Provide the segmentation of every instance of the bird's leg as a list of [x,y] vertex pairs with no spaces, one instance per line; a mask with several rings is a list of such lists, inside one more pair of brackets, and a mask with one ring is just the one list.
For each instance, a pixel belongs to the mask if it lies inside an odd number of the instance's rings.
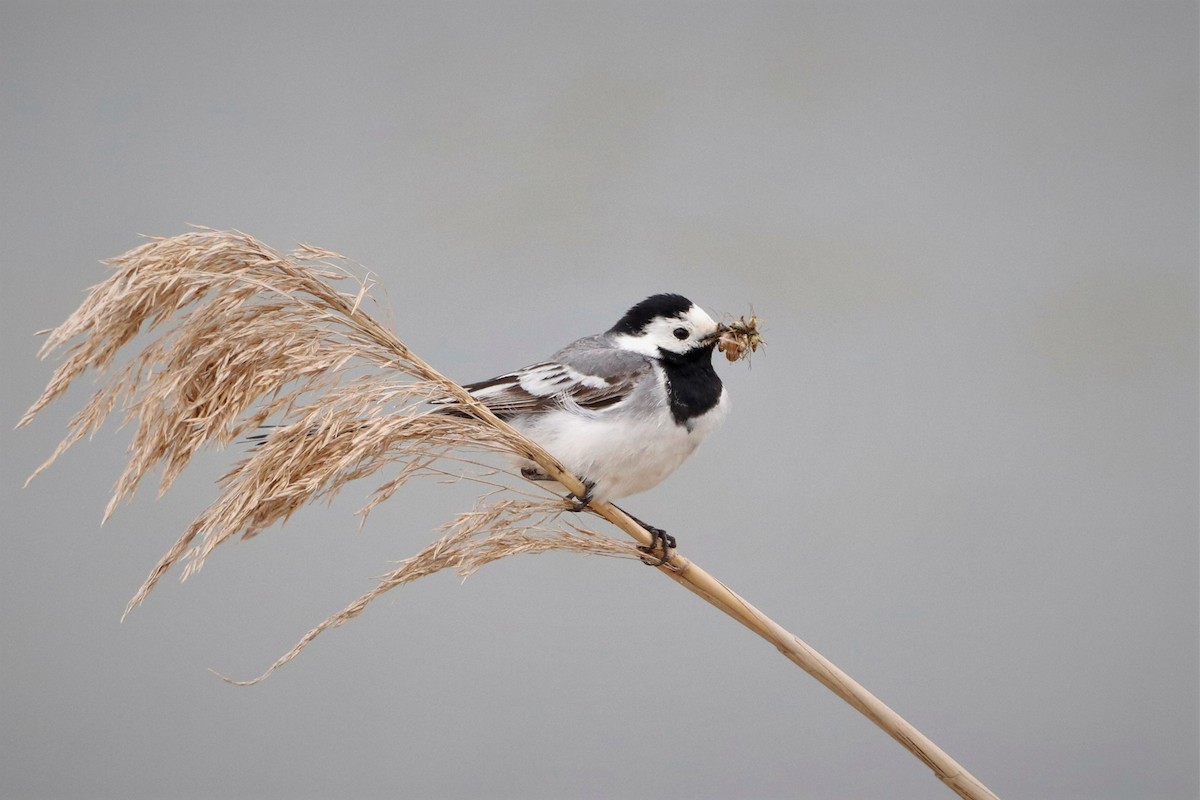
[[[619,509],[653,536],[651,545],[640,545],[637,549],[648,554],[660,553],[658,562],[645,561],[649,566],[661,566],[666,563],[670,556],[670,551],[676,547],[676,538],[660,528],[651,525],[621,509]],[[573,493],[568,493],[565,499],[572,504],[568,510],[578,513],[584,510],[593,497],[595,483],[585,478],[580,478],[585,490],[581,497]]]
[[664,530],[647,523],[624,510],[619,509],[652,535],[653,539],[650,545],[639,545],[637,549],[648,554],[652,554],[661,549],[661,553],[657,562],[644,561],[648,566],[661,566],[666,563],[670,556],[670,551],[676,547],[676,539]]
[[565,499],[574,502],[570,510],[577,513],[584,510],[593,497],[593,491],[596,484],[592,481],[585,478],[580,480],[584,487],[584,492],[581,497],[573,493],[568,493]]

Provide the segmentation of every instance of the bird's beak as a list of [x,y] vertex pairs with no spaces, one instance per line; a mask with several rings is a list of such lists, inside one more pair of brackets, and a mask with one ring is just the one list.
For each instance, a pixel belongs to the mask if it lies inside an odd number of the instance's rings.
[[716,342],[722,335],[730,330],[729,326],[724,323],[718,323],[715,332],[706,338],[710,341]]

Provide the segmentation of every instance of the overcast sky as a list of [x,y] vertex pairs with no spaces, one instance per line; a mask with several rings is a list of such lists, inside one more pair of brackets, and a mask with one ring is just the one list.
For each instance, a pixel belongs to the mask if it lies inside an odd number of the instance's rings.
[[240,229],[284,250],[303,240],[347,254],[377,273],[397,333],[448,376],[471,382],[538,360],[573,338],[608,328],[630,304],[655,291],[680,291],[715,313],[759,313],[770,345],[749,366],[718,364],[734,401],[728,421],[671,480],[623,505],[678,537],[683,552],[839,664],[1005,798],[1191,798],[1199,794],[1197,5],[1191,2],[393,3],[62,3],[0,1],[0,223],[3,235],[3,524],[0,590],[0,795],[17,798],[672,797],[936,798],[951,795],[919,761],[766,644],[655,572],[630,562],[554,554],[497,562],[465,583],[445,574],[389,595],[255,689],[229,688],[206,671],[255,676],[314,624],[345,605],[471,501],[471,493],[427,484],[403,490],[360,527],[353,514],[376,484],[369,481],[249,542],[229,543],[185,586],[169,579],[122,625],[118,616],[152,564],[215,493],[213,481],[236,454],[208,454],[161,500],[149,487],[101,529],[98,523],[131,433],[111,425],[22,491],[88,393],[82,384],[25,430],[10,429],[51,376],[33,333],[61,322],[105,273],[97,261],[192,223]]

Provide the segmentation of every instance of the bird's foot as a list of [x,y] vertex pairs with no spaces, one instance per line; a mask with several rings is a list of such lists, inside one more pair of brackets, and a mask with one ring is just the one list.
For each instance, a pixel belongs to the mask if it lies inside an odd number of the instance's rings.
[[647,523],[624,510],[619,509],[645,530],[651,534],[652,540],[649,545],[639,545],[637,549],[659,560],[655,561],[643,559],[643,563],[656,567],[664,565],[670,559],[671,551],[676,548],[676,538],[665,531]]
[[643,563],[656,567],[664,565],[669,559],[672,551],[676,546],[676,541],[675,537],[656,527],[647,524],[638,520],[639,524],[651,534],[653,538],[651,545],[638,546],[638,550],[655,557],[657,561],[643,559]]
[[565,499],[569,502],[571,502],[570,511],[577,513],[581,512],[586,508],[593,497],[593,491],[595,486],[594,482],[584,479],[581,480],[585,490],[582,497],[570,492]]

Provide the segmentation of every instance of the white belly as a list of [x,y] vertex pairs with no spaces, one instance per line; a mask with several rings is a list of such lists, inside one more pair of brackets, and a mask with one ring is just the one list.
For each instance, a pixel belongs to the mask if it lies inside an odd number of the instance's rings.
[[527,416],[512,420],[513,425],[559,459],[569,471],[594,483],[593,496],[597,501],[614,500],[645,491],[655,486],[677,469],[724,417],[728,407],[727,396],[723,391],[719,404],[706,414],[692,420],[690,428],[677,424],[665,406],[635,421],[618,414],[560,412]]

